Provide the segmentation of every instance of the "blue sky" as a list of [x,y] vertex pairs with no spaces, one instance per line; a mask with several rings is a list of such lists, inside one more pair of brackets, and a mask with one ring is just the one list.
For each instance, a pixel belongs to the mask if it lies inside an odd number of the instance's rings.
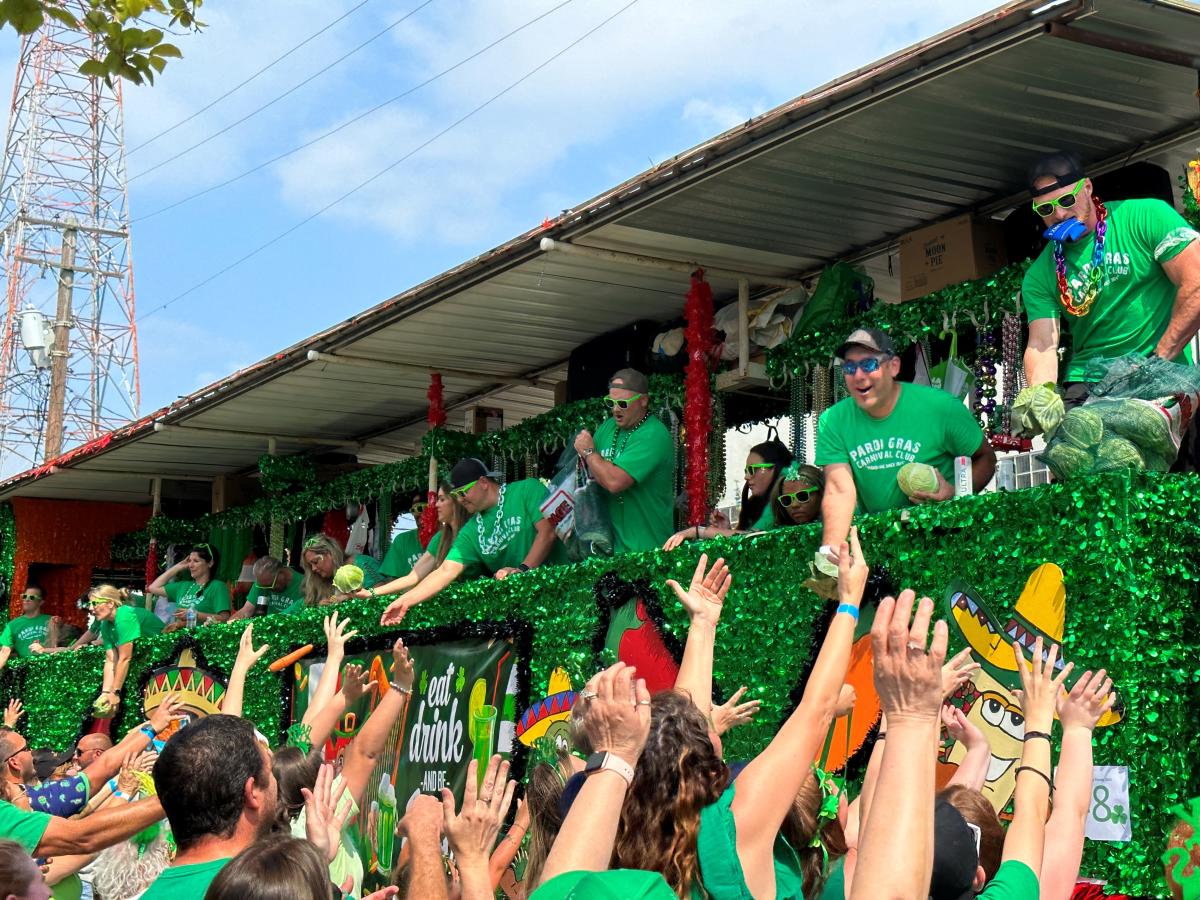
[[[126,87],[126,133],[141,353],[142,412],[148,412],[453,266],[699,142],[831,79],[985,11],[992,4],[966,0],[920,0],[899,5],[852,0],[830,3],[641,0],[530,79],[357,194],[242,265],[152,316],[146,314],[287,229],[415,147],[620,9],[629,0],[573,0],[530,28],[429,86],[293,156],[196,201],[138,222],[139,218],[290,149],[448,67],[562,0],[433,0],[395,28],[267,110],[170,164],[146,171],[299,83],[421,4],[424,0],[373,0],[213,109],[144,147],[138,145],[195,111],[362,0],[206,0],[204,34],[179,40],[186,58],[171,63],[154,87]],[[0,71],[15,73],[17,38],[9,30],[0,35]]]

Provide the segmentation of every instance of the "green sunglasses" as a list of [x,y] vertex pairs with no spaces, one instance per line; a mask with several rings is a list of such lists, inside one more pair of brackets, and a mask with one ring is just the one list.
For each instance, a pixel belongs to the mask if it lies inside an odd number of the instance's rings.
[[744,473],[747,478],[754,476],[760,470],[771,469],[775,467],[774,464],[768,463],[748,463],[745,468],[745,472]]
[[814,487],[805,490],[801,490],[786,494],[782,494],[777,498],[779,503],[785,508],[788,508],[794,504],[804,503],[817,493],[818,489]]
[[627,410],[631,403],[641,398],[644,394],[638,393],[627,399],[617,399],[607,395],[603,399],[605,406],[610,410],[616,409]]
[[456,498],[460,499],[464,497],[478,481],[478,478],[465,485],[451,490],[451,495]]
[[1038,217],[1046,218],[1053,214],[1056,207],[1070,209],[1075,205],[1078,193],[1082,190],[1086,179],[1081,179],[1071,191],[1052,200],[1041,203],[1031,202],[1032,209]]

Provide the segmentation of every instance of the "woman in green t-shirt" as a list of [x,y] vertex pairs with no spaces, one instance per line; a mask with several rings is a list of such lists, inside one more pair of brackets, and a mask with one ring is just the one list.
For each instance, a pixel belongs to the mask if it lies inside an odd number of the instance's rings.
[[325,534],[315,534],[305,541],[301,558],[301,562],[304,575],[301,590],[305,607],[330,604],[346,598],[333,586],[333,577],[340,567],[348,563],[359,567],[364,573],[363,588],[369,590],[380,582],[379,563],[372,557],[360,553],[348,561],[342,547]]
[[103,584],[91,589],[88,600],[105,653],[100,699],[115,710],[119,703],[129,669],[135,642],[141,637],[159,633],[163,627],[161,622],[150,610],[124,605],[129,593],[108,584]]
[[[165,597],[175,605],[175,621],[164,630],[170,632],[186,626],[189,612],[194,610],[196,624],[204,624],[211,620],[222,622],[229,620],[231,612],[230,592],[227,584],[212,577],[219,564],[218,552],[210,544],[200,543],[193,546],[182,561],[164,571],[147,589],[148,593],[161,597]],[[186,571],[190,574],[191,581],[174,581],[176,576]]]
[[[410,572],[399,578],[374,586],[374,595],[398,595],[411,589],[442,564],[462,527],[469,517],[464,507],[452,494],[449,485],[443,482],[439,485],[436,505],[439,528]],[[351,595],[363,599],[368,598],[372,594],[365,587]]]

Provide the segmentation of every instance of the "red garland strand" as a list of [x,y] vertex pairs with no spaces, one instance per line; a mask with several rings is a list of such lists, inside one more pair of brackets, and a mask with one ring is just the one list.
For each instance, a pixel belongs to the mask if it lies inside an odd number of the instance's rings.
[[147,585],[151,584],[158,576],[158,551],[156,538],[152,537],[149,542],[148,551],[145,564],[145,576]]
[[[430,386],[427,395],[429,406],[427,419],[430,430],[445,426],[447,419],[444,400],[444,388],[441,374],[436,372],[431,374]],[[436,507],[436,491],[430,490],[427,497],[427,506],[420,519],[418,531],[418,537],[423,547],[427,545],[438,529],[438,519]]]
[[684,424],[687,448],[686,489],[688,500],[688,525],[706,525],[709,517],[708,496],[709,440],[712,424],[712,402],[709,369],[713,344],[713,294],[701,268],[693,273],[684,309],[686,321],[685,333],[688,356],[685,378]]

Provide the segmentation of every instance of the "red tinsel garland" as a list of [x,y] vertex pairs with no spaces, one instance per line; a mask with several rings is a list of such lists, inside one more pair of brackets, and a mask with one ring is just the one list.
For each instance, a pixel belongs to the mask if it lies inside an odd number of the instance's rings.
[[[431,430],[445,425],[447,420],[444,402],[444,388],[441,374],[436,372],[431,374],[431,381],[427,396],[429,403],[427,420]],[[428,504],[419,522],[418,536],[422,546],[427,546],[433,535],[438,529],[438,520],[436,506],[436,486],[431,483],[427,498]],[[431,475],[434,472],[431,462]]]
[[157,539],[152,537],[149,542],[148,551],[145,564],[145,576],[147,585],[151,584],[158,576],[158,562]]
[[683,416],[687,447],[686,489],[688,500],[688,525],[706,525],[709,516],[708,499],[708,455],[712,418],[712,403],[709,370],[713,339],[713,295],[701,268],[693,273],[684,309],[686,321],[685,334],[688,356],[685,378],[685,398]]

